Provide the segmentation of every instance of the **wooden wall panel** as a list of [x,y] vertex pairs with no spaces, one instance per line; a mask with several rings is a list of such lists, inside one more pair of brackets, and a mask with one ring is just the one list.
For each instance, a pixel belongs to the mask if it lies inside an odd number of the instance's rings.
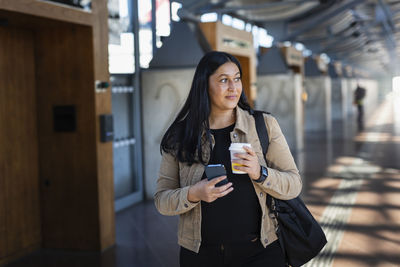
[[[93,116],[95,108],[94,103],[94,77],[92,31],[90,27],[74,25],[69,25],[64,27],[44,28],[36,32],[36,55],[38,99],[40,164],[43,235],[43,246],[50,248],[65,248],[99,250],[99,215],[96,154],[96,142],[95,123]],[[77,121],[75,132],[55,132],[53,128],[53,109],[54,105],[75,105]]]
[[[111,87],[105,92],[97,93],[95,97],[95,113],[93,119],[96,123],[97,160],[99,199],[100,240],[100,247],[103,250],[111,246],[115,243],[115,221],[114,198],[113,163],[113,142],[104,143],[100,142],[100,132],[99,115],[112,113],[111,102]],[[95,80],[105,81],[109,81],[108,60],[108,21],[103,18],[108,18],[107,0],[98,0],[93,2],[92,11],[94,17],[93,30],[93,36],[95,76]]]
[[[5,106],[6,94],[7,92],[3,89],[3,85],[4,84],[0,83],[0,264],[2,263],[1,259],[6,257],[7,242],[6,215],[6,187],[5,189],[6,181],[6,169],[6,163],[5,159],[7,156],[5,153],[5,149],[6,145],[5,142],[8,132],[5,132],[6,126],[5,124],[7,120],[5,119],[7,115],[6,104]],[[5,61],[0,60],[0,81],[2,81],[4,76],[6,72],[7,65]],[[6,38],[8,39],[7,33],[4,27],[0,27],[0,41],[5,43]],[[6,51],[3,46],[0,46],[0,58],[5,58]]]
[[[7,92],[3,89],[3,83],[0,83],[0,238],[0,258],[0,265],[1,263],[1,259],[7,255],[6,251],[7,247],[7,243],[6,214],[6,187],[5,189],[6,181],[6,177],[5,173],[6,163],[5,158],[8,156],[5,154],[6,140],[7,135],[8,137],[8,132],[5,132],[6,126],[6,120],[7,112],[5,103],[6,97]],[[0,81],[3,81],[6,72],[7,66],[6,62],[0,59]],[[7,31],[4,27],[0,27],[0,40],[4,45],[6,42],[6,38],[8,39]],[[5,58],[7,52],[4,48],[6,46],[0,46],[0,58]]]
[[199,25],[204,35],[209,43],[211,48],[214,50],[218,49],[217,48],[217,42],[218,42],[216,34],[216,24],[214,23],[200,23]]
[[[93,18],[91,13],[77,8],[71,7],[53,2],[40,1],[36,0],[0,0],[0,9],[23,14],[38,16],[42,18],[46,18],[51,19],[86,25],[92,25]],[[93,2],[99,1],[98,0],[94,0]]]
[[41,239],[38,169],[38,154],[36,112],[35,78],[34,65],[34,45],[32,32],[11,27],[0,27],[0,60],[0,161],[2,165],[0,172],[1,198],[0,215],[0,256],[4,257],[19,253],[32,247],[39,247]]
[[251,97],[250,89],[251,84],[250,79],[250,58],[233,54],[239,61],[242,69],[242,76],[243,74],[242,81],[242,85],[246,96],[250,104],[251,102],[252,104]]
[[[115,241],[115,226],[112,143],[101,143],[99,136],[99,114],[111,113],[111,93],[108,89],[106,93],[95,93],[95,80],[109,81],[108,58],[107,0],[95,0],[93,4],[91,13],[47,2],[34,0],[0,0],[0,16],[8,20],[8,27],[19,27],[32,30],[34,40],[37,96],[37,125],[39,136],[39,164],[43,246],[51,248],[60,248],[92,250],[102,250],[113,245]],[[54,105],[75,105],[77,112],[77,131],[73,133],[54,133],[53,128],[53,117],[52,110]],[[5,225],[6,201],[1,201],[0,206],[0,257],[7,245],[2,233],[6,231]],[[5,180],[0,178],[0,201],[5,199]],[[0,176],[5,172],[5,161],[0,160]],[[24,55],[14,55],[14,59],[25,61]],[[5,105],[0,105],[0,113],[8,117],[8,112],[3,112]],[[7,154],[0,152],[0,157]],[[0,258],[0,264],[5,262]]]

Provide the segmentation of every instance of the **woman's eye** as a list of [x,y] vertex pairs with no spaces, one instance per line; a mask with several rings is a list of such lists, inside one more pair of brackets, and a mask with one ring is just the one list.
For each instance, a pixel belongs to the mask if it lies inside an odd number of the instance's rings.
[[223,79],[221,79],[220,82],[225,83],[226,83],[227,79],[225,78]]
[[236,83],[237,82],[241,80],[241,79],[242,78],[238,77],[234,79]]

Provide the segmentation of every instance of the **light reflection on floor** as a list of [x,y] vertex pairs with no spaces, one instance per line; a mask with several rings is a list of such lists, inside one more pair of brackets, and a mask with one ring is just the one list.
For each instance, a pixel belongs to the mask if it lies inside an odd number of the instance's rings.
[[[315,266],[332,267],[351,266],[399,266],[400,260],[400,207],[398,203],[400,191],[400,164],[397,151],[400,143],[400,138],[395,130],[400,126],[394,125],[400,114],[394,114],[391,108],[395,106],[391,100],[380,106],[375,114],[374,114],[367,130],[355,136],[354,141],[360,145],[357,155],[353,156],[342,156],[337,158],[327,167],[325,176],[311,184],[309,188],[309,194],[315,199],[309,202],[309,207],[318,218],[326,233],[328,240],[328,244],[319,256],[309,263],[306,267]],[[382,163],[393,166],[389,168],[383,167]]]

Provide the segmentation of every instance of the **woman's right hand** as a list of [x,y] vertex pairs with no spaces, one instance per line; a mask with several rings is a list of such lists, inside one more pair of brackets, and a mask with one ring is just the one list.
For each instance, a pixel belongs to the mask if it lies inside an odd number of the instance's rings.
[[188,201],[193,202],[204,201],[209,203],[214,201],[219,198],[225,196],[233,190],[232,183],[230,182],[225,185],[218,187],[215,186],[217,183],[227,178],[225,176],[221,176],[208,181],[208,179],[203,179],[189,188],[188,197]]

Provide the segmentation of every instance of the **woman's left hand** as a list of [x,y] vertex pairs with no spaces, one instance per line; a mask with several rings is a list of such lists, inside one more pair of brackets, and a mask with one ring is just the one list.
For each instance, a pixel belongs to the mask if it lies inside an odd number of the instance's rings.
[[235,166],[235,169],[246,172],[252,180],[256,180],[259,179],[260,175],[260,166],[257,155],[256,154],[250,147],[246,146],[242,147],[248,152],[246,153],[236,153],[235,156],[241,159],[236,159],[232,160],[233,163],[237,163],[244,166]]

